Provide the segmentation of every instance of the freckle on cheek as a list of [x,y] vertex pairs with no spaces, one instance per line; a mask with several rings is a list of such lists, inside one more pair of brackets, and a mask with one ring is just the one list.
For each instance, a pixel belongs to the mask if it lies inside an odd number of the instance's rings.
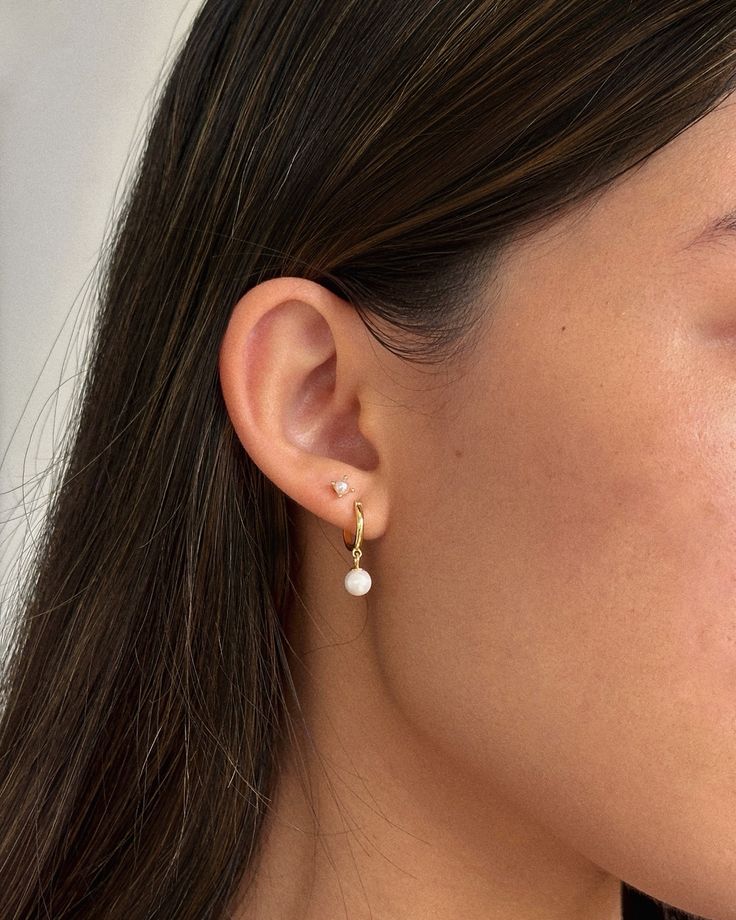
[[618,477],[612,480],[609,485],[609,493],[617,505],[635,506],[657,497],[660,491],[650,479],[644,476],[629,476],[625,477]]

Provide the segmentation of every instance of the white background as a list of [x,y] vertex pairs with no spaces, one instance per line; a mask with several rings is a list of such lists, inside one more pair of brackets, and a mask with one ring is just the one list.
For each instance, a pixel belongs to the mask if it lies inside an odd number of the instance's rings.
[[19,568],[19,545],[32,540],[45,505],[43,473],[52,459],[64,426],[64,411],[80,361],[91,309],[89,284],[113,207],[141,140],[151,96],[162,70],[200,5],[200,0],[0,0],[0,343],[0,617],[5,613]]

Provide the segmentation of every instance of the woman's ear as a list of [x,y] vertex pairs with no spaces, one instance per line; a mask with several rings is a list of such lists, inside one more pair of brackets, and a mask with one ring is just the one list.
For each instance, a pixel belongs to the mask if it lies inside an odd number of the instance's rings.
[[[354,498],[364,503],[364,539],[380,537],[387,526],[388,494],[380,442],[382,431],[389,435],[389,425],[381,417],[381,400],[366,398],[371,390],[370,381],[377,368],[373,340],[353,307],[321,285],[299,277],[279,277],[254,285],[235,305],[219,351],[219,374],[226,408],[239,439],[255,464],[284,492],[315,515],[354,534],[355,526]],[[351,490],[339,497],[330,483],[345,477]]]

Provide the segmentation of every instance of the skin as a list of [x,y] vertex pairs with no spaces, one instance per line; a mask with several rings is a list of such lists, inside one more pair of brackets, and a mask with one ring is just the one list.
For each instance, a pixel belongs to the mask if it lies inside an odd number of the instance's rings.
[[[243,448],[294,503],[304,563],[298,579],[300,600],[287,615],[295,678],[312,742],[302,732],[284,748],[281,780],[271,809],[253,893],[233,902],[236,920],[482,918],[486,920],[618,920],[621,879],[668,903],[715,920],[736,918],[736,231],[694,239],[706,223],[736,204],[736,103],[730,98],[600,195],[506,248],[485,329],[472,356],[431,370],[404,363],[374,342],[349,303],[304,278],[280,277],[257,285],[236,304],[219,354],[223,396]],[[362,500],[365,518],[362,565],[374,578],[369,594],[353,598],[342,585],[352,561],[341,530],[354,528],[353,498]],[[338,498],[329,483],[345,473],[356,492]]]

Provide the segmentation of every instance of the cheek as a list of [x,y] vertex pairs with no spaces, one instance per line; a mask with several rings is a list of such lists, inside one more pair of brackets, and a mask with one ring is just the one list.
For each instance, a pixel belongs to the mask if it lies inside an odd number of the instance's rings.
[[[555,630],[593,642],[595,649],[634,664],[686,668],[709,652],[712,664],[729,684],[733,676],[732,635],[736,622],[736,503],[733,490],[718,490],[724,474],[723,459],[715,448],[723,434],[717,425],[698,426],[693,419],[700,396],[673,374],[670,385],[653,400],[644,374],[638,390],[634,371],[624,379],[611,372],[601,387],[574,385],[575,375],[558,375],[564,386],[538,372],[515,385],[511,402],[498,405],[492,449],[494,475],[489,500],[504,537],[503,561],[512,574],[513,594],[525,598],[521,607],[530,611],[554,610]],[[541,625],[532,617],[530,629]]]
[[[436,539],[422,540],[417,558],[406,558],[411,536],[400,534],[401,567],[392,573],[392,589],[404,586],[413,603],[383,625],[375,643],[394,693],[408,719],[484,788],[529,811],[600,866],[674,904],[706,882],[736,898],[733,829],[736,801],[736,490],[727,487],[732,461],[722,448],[731,441],[729,399],[716,404],[705,373],[683,374],[683,363],[637,328],[625,343],[617,330],[594,351],[590,329],[562,345],[551,345],[552,329],[512,344],[496,323],[498,350],[460,396],[448,395],[448,406],[468,406],[451,417],[432,417],[431,439],[423,430],[416,440],[432,444],[432,457],[408,487],[397,521],[415,519],[418,509],[431,509],[424,521]],[[622,360],[612,359],[611,342],[618,342]],[[412,470],[414,454],[403,461]]]
[[552,373],[540,368],[495,383],[489,392],[505,394],[486,403],[484,423],[479,414],[468,476],[483,483],[481,501],[489,529],[485,558],[487,614],[467,627],[484,659],[465,663],[479,686],[492,687],[492,693],[472,704],[491,741],[486,763],[504,789],[604,867],[668,900],[686,902],[682,889],[668,887],[671,877],[697,886],[711,872],[714,889],[736,893],[732,844],[736,797],[736,506],[733,489],[721,489],[731,464],[721,448],[731,416],[726,405],[715,408],[712,395],[661,366],[663,386],[653,392],[644,373],[623,372],[599,362],[601,387],[592,373],[582,382],[578,370]]

